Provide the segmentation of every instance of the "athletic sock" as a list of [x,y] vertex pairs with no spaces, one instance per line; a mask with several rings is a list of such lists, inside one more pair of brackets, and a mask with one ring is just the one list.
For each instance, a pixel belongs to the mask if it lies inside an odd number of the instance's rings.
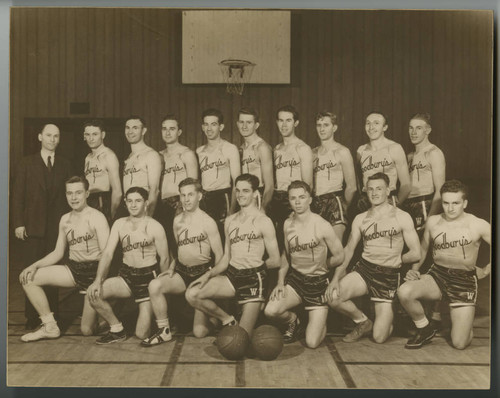
[[169,323],[169,319],[167,318],[163,319],[157,319],[156,322],[159,329],[162,328],[170,328]]
[[367,320],[369,318],[363,313],[362,312],[362,317],[359,319],[353,319],[353,321],[357,324],[361,323]]
[[54,317],[52,312],[46,315],[40,316],[40,318],[42,322],[46,327],[47,330],[53,330],[58,329],[57,323]]
[[114,325],[110,325],[110,332],[113,333],[118,333],[122,331],[123,331],[123,326],[121,322],[119,323]]
[[422,319],[415,321],[414,322],[415,326],[420,329],[425,328],[429,323],[428,319],[424,316]]

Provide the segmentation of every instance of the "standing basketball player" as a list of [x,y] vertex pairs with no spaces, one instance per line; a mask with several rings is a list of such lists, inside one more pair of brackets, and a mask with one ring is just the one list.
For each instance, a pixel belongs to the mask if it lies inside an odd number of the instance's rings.
[[[204,274],[215,264],[219,262],[223,254],[222,244],[218,229],[214,220],[198,207],[202,196],[202,188],[198,179],[186,178],[179,183],[180,200],[184,211],[174,218],[173,230],[178,249],[178,258],[171,263],[169,269],[150,282],[148,289],[158,329],[153,335],[140,344],[147,347],[170,341],[172,337],[168,316],[167,300],[165,294],[183,294],[190,284]],[[195,309],[193,329],[199,334],[198,329],[207,327],[207,322],[205,314]],[[210,258],[213,251],[214,261]]]
[[[456,349],[464,349],[471,343],[473,336],[473,323],[475,312],[475,305],[478,291],[476,271],[475,267],[481,240],[491,245],[491,227],[488,222],[464,211],[468,204],[467,195],[467,187],[458,180],[444,182],[440,190],[443,210],[442,214],[430,216],[426,222],[424,234],[421,244],[421,260],[408,271],[404,283],[397,292],[400,302],[409,314],[417,327],[417,333],[406,343],[405,348],[416,349],[430,342],[436,332],[429,322],[425,315],[421,300],[439,300],[444,297],[449,301],[451,322],[451,342]],[[432,254],[434,263],[428,273],[421,275],[418,271],[429,248],[432,245]],[[489,274],[491,267],[490,262],[481,273]]]
[[240,134],[244,138],[244,142],[241,146],[241,158],[242,172],[252,174],[259,178],[259,190],[262,196],[262,201],[261,208],[266,210],[272,198],[274,189],[273,162],[272,147],[260,137],[257,133],[259,126],[259,116],[256,110],[252,108],[240,108],[237,124]]
[[161,197],[162,203],[161,210],[163,214],[161,221],[166,231],[167,239],[171,246],[170,248],[173,254],[176,253],[172,228],[174,217],[182,211],[178,185],[182,181],[186,178],[198,179],[198,165],[195,153],[187,147],[179,143],[179,137],[182,133],[181,125],[177,117],[173,115],[166,115],[162,122],[162,137],[167,147],[159,153],[163,158],[164,167],[162,172],[161,193]]
[[150,217],[154,214],[158,198],[160,178],[162,170],[161,163],[161,159],[158,153],[144,142],[144,136],[147,132],[146,123],[141,117],[135,116],[131,116],[126,120],[125,129],[125,135],[131,147],[131,153],[124,162],[123,179],[123,188],[126,193],[130,187],[140,187],[144,189],[148,192],[148,202],[147,213]]
[[106,135],[102,123],[97,120],[88,121],[84,126],[84,139],[92,152],[86,156],[84,173],[89,183],[89,190],[90,194],[87,201],[90,206],[97,209],[103,213],[110,223],[114,218],[116,211],[122,200],[122,190],[119,173],[119,162],[114,152],[104,145],[103,141]]
[[342,261],[344,256],[342,245],[334,231],[332,226],[320,216],[311,212],[310,207],[312,200],[310,186],[302,181],[294,181],[288,186],[289,200],[294,213],[284,222],[285,252],[282,257],[277,285],[271,294],[270,299],[265,309],[266,316],[278,319],[289,324],[283,336],[285,343],[291,343],[299,337],[301,328],[299,317],[291,309],[300,304],[304,305],[309,314],[309,320],[306,330],[306,345],[311,348],[316,348],[323,340],[326,334],[326,321],[328,313],[328,307],[325,300],[325,291],[328,285],[327,253],[329,249],[332,254],[330,264],[337,267]]
[[[405,153],[401,145],[385,137],[385,133],[388,128],[387,118],[382,114],[378,112],[371,112],[366,118],[365,129],[369,139],[369,143],[360,146],[357,151],[357,159],[362,175],[362,191],[358,206],[360,212],[366,211],[371,206],[366,194],[368,177],[380,172],[386,174],[389,178],[389,183],[390,193],[389,200],[393,205],[402,204],[406,199],[411,190],[411,185]],[[398,181],[400,182],[399,191],[396,190]]]
[[283,226],[284,222],[291,212],[287,189],[291,181],[300,180],[305,182],[312,187],[313,179],[313,175],[312,152],[310,147],[303,141],[296,136],[295,130],[299,123],[299,115],[296,109],[292,105],[287,105],[277,110],[277,123],[283,142],[279,143],[274,149],[275,187],[270,213],[273,217],[276,227],[276,231],[278,242],[280,246],[280,254],[283,250]]
[[353,159],[348,148],[335,141],[334,135],[338,128],[336,115],[330,112],[320,112],[316,118],[316,130],[321,141],[321,145],[313,149],[314,190],[315,194],[313,208],[332,225],[341,242],[347,225],[346,212],[356,190],[356,180]]
[[[236,197],[241,210],[227,218],[225,222],[225,232],[226,236],[224,256],[217,265],[191,284],[186,293],[186,298],[191,305],[211,317],[219,319],[223,325],[237,324],[235,318],[220,308],[212,299],[218,299],[235,297],[242,306],[242,313],[239,324],[251,337],[255,323],[262,308],[265,299],[266,279],[266,267],[274,268],[279,266],[279,253],[272,221],[261,211],[257,207],[257,200],[259,181],[256,176],[249,174],[243,174],[236,178],[235,189]],[[205,337],[210,329],[205,327],[194,328],[195,337]],[[270,257],[264,262],[263,258],[266,250]]]
[[232,183],[241,172],[239,153],[237,147],[231,143],[221,138],[220,134],[224,127],[222,113],[217,109],[207,109],[202,114],[202,129],[207,138],[207,144],[198,147],[196,151],[198,158],[201,174],[201,180],[204,191],[204,195],[201,206],[217,223],[221,236],[224,234],[224,220],[234,209],[235,201]]
[[[149,336],[152,314],[152,310],[148,290],[148,283],[168,267],[168,246],[164,230],[161,224],[147,215],[148,193],[143,187],[133,187],[128,189],[125,195],[125,199],[129,216],[119,219],[113,224],[108,241],[99,264],[95,280],[87,291],[92,307],[110,324],[110,330],[107,334],[96,340],[96,344],[107,344],[125,340],[127,337],[123,326],[114,313],[109,301],[115,299],[134,298],[139,307],[139,313],[135,331],[135,335],[140,339],[144,339]],[[120,241],[123,254],[123,264],[117,276],[106,279],[115,249]],[[157,254],[161,260],[157,264]]]
[[[57,242],[53,251],[23,270],[19,277],[26,295],[37,311],[42,321],[42,327],[34,332],[23,335],[20,340],[27,342],[43,339],[52,339],[60,336],[60,330],[54,317],[45,293],[42,287],[48,285],[62,287],[77,287],[80,293],[85,294],[88,287],[93,281],[96,275],[97,265],[109,235],[109,228],[106,219],[102,213],[88,206],[86,201],[89,194],[89,185],[87,180],[82,177],[71,177],[66,183],[66,197],[72,211],[62,216],[59,225],[59,232]],[[83,313],[81,323],[81,330],[84,335],[90,335],[94,332],[96,321],[96,312],[92,309],[85,295]],[[56,265],[63,257],[69,245],[69,259],[66,265]]]
[[[367,195],[372,207],[367,211],[355,217],[345,251],[345,259],[341,266],[337,268],[327,291],[327,298],[331,307],[349,317],[357,324],[354,330],[343,338],[343,342],[354,342],[373,331],[374,342],[381,343],[385,342],[392,332],[394,315],[392,305],[400,280],[400,268],[403,263],[413,263],[419,261],[420,257],[419,239],[409,214],[390,204],[388,200],[391,191],[389,177],[382,173],[377,173],[368,177],[366,188]],[[375,319],[374,324],[350,299],[368,294],[375,305]],[[346,269],[353,256],[356,246],[362,238],[363,248],[361,258],[356,264],[352,272],[345,275]],[[402,255],[404,243],[408,246],[409,251]]]

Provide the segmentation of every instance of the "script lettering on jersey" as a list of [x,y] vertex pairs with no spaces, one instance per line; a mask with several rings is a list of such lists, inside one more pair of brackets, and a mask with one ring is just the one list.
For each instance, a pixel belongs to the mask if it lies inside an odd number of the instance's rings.
[[66,234],[66,238],[69,245],[69,246],[73,246],[80,243],[85,242],[86,246],[87,254],[88,252],[88,241],[94,238],[96,234],[91,234],[88,232],[85,233],[85,235],[75,237],[75,233],[73,229],[70,229]]
[[[198,235],[189,237],[189,230],[190,229],[186,228],[182,230],[181,230],[177,237],[178,239],[178,247],[179,247],[197,242],[198,242],[200,255],[202,252],[202,248],[201,243],[206,240],[208,239],[208,235],[201,233]],[[183,237],[181,236],[184,235]]]
[[257,235],[256,235],[254,231],[253,230],[248,233],[245,233],[240,235],[239,231],[239,227],[237,227],[229,231],[230,243],[232,245],[247,240],[248,242],[248,247],[247,252],[250,252],[251,242],[253,240],[259,239],[261,237]]
[[308,243],[301,243],[300,244],[298,235],[294,235],[289,240],[288,238],[289,250],[290,255],[297,252],[308,250],[310,249],[312,254],[312,261],[314,261],[314,248],[315,248],[320,245],[320,242],[315,240],[314,238]]
[[[314,173],[319,173],[317,172],[322,171],[326,168],[328,172],[328,180],[330,180],[330,170],[334,168],[339,164],[337,163],[333,163],[330,159],[327,163],[319,164],[319,158],[316,158],[313,163],[313,167]],[[314,164],[315,162],[315,166]]]
[[131,243],[131,239],[129,234],[125,234],[122,240],[122,249],[124,253],[133,250],[140,248],[141,248],[142,259],[143,258],[144,260],[144,248],[148,246],[152,245],[153,241],[148,241],[144,238],[142,242],[137,242]]
[[163,172],[162,170],[162,175],[164,175],[172,173],[174,174],[174,178],[173,180],[174,184],[176,182],[176,178],[177,172],[180,172],[184,170],[184,167],[179,166],[177,163],[173,166],[164,168]]
[[462,238],[451,241],[447,240],[447,232],[442,232],[437,234],[433,241],[433,255],[439,250],[443,250],[460,247],[462,248],[463,258],[466,259],[465,246],[472,244],[473,242],[462,236]]
[[281,154],[279,155],[275,155],[275,166],[276,170],[278,170],[282,168],[289,167],[290,169],[290,177],[292,177],[292,172],[294,167],[296,167],[300,165],[300,159],[298,162],[297,160],[293,158],[289,160],[282,160],[283,155]]
[[212,162],[208,162],[208,156],[204,156],[200,161],[200,169],[201,173],[203,173],[215,167],[216,167],[217,174],[216,172],[216,178],[218,178],[219,167],[225,166],[226,162],[220,159],[216,159],[218,160]]
[[90,167],[90,161],[87,161],[85,165],[85,177],[86,177],[90,174],[92,174],[93,179],[93,183],[95,183],[96,177],[96,175],[104,170],[100,169],[98,165],[97,165]]
[[[392,228],[387,230],[378,231],[378,224],[375,222],[371,223],[366,229],[362,231],[363,233],[364,241],[366,242],[383,237],[389,237],[390,241],[390,248],[392,248],[392,242],[393,236],[394,236],[400,233],[400,231],[397,231],[394,227],[390,227]],[[372,229],[373,226],[373,229],[371,233],[370,230]]]
[[385,167],[392,165],[392,161],[389,161],[385,158],[382,160],[375,162],[373,162],[372,157],[372,155],[371,155],[361,161],[361,169],[363,173],[364,173],[371,170],[382,168],[382,172],[385,172]]
[[251,154],[250,154],[245,158],[241,157],[241,162],[242,168],[247,167],[247,174],[249,171],[249,164],[256,162],[256,158],[251,156]]
[[421,169],[425,169],[425,164],[424,166],[420,160],[418,163],[411,163],[409,166],[409,171],[411,175],[415,169],[417,172],[417,179],[419,182],[419,172]]
[[128,168],[125,167],[123,173],[123,175],[124,177],[130,174],[130,184],[132,184],[133,180],[133,175],[134,173],[138,173],[141,170],[135,168],[135,165],[132,165],[132,167]]

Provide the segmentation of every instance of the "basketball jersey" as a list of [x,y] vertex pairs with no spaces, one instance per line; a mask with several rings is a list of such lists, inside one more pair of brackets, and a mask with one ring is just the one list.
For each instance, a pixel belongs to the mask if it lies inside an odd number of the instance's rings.
[[391,141],[390,144],[377,150],[372,150],[369,144],[362,145],[358,150],[360,154],[360,165],[363,177],[363,190],[366,190],[366,185],[368,177],[379,172],[385,173],[389,178],[390,183],[389,187],[391,191],[395,191],[398,177],[395,163],[389,152],[389,147],[395,143]]
[[476,263],[480,243],[480,239],[475,239],[469,225],[474,216],[467,214],[462,220],[450,222],[445,220],[442,214],[436,225],[432,227],[431,232],[433,255],[433,259],[436,264],[447,267],[473,270]]
[[105,166],[104,159],[106,155],[110,150],[102,144],[95,153],[91,152],[86,156],[84,174],[89,183],[89,190],[91,193],[100,192],[108,192],[110,189],[110,184],[108,172]]
[[239,220],[239,212],[230,220],[228,227],[228,232],[230,255],[230,261],[231,265],[238,269],[243,269],[256,268],[262,265],[265,248],[263,236],[261,232],[255,227],[255,219],[261,215],[249,217],[242,223]]
[[191,217],[190,222],[184,213],[176,217],[175,226],[175,232],[178,248],[178,258],[181,263],[186,266],[193,266],[208,263],[211,259],[211,246],[201,218]]
[[141,221],[139,222],[136,229],[132,231],[132,223],[127,218],[118,234],[122,245],[123,257],[123,263],[131,267],[140,268],[153,265],[157,263],[156,255],[157,253],[154,238],[147,233],[147,228],[151,217],[146,217]]
[[336,150],[333,148],[326,150],[320,146],[313,149],[313,168],[315,193],[317,196],[332,192],[343,190],[343,183],[344,179],[342,167],[335,154]]
[[302,140],[298,139],[296,141],[287,145],[281,143],[276,146],[274,150],[274,163],[276,178],[276,190],[281,191],[287,191],[289,184],[293,181],[298,180],[302,180],[301,167],[301,160],[297,151],[297,147],[303,145],[308,146]]
[[135,154],[132,152],[129,156],[125,161],[123,173],[123,186],[125,194],[130,187],[141,187],[145,189],[149,192],[149,183],[147,165],[145,160],[145,156],[155,149],[148,147],[147,148]]
[[260,143],[264,141],[260,136],[255,142],[249,145],[245,143],[241,146],[242,153],[241,154],[241,159],[242,173],[248,173],[254,175],[259,178],[259,187],[263,186],[262,172],[261,163],[260,159],[257,153],[257,147]]
[[220,144],[210,152],[208,150],[208,145],[204,145],[198,148],[197,151],[200,168],[202,185],[203,189],[207,191],[213,191],[228,188],[231,186],[231,176],[229,160],[224,154],[222,150],[223,146],[228,145],[233,145],[222,139]]
[[412,188],[408,198],[418,197],[434,193],[434,185],[431,165],[428,160],[430,152],[434,150],[439,150],[434,144],[430,144],[418,152],[413,152],[408,155],[408,164]]
[[369,262],[382,266],[396,268],[400,267],[402,262],[401,255],[404,245],[404,241],[401,227],[396,217],[398,211],[401,211],[392,205],[388,212],[380,216],[373,217],[371,211],[367,211],[361,225],[361,232],[363,240],[363,250],[362,257]]
[[187,147],[182,146],[179,150],[173,153],[167,153],[166,149],[160,152],[164,160],[164,167],[162,173],[163,176],[161,189],[161,198],[165,199],[170,197],[179,195],[178,184],[187,177],[187,171],[181,157],[185,152],[190,151]]
[[69,258],[74,261],[79,262],[88,262],[97,261],[101,258],[102,251],[99,245],[95,228],[91,227],[90,222],[90,217],[94,212],[89,208],[83,210],[84,213],[77,218],[72,212],[70,212],[66,222],[63,224],[63,228],[69,248]]
[[328,272],[326,261],[328,249],[326,244],[323,239],[318,238],[316,232],[318,222],[325,221],[318,215],[312,213],[307,224],[297,223],[293,215],[290,219],[291,221],[286,231],[286,237],[288,244],[292,268],[305,275],[322,275]]

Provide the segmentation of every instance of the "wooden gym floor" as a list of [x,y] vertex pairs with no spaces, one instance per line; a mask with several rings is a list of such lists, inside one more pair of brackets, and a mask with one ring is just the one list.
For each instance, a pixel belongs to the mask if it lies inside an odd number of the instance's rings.
[[[168,387],[238,387],[364,389],[488,389],[490,385],[490,329],[489,300],[490,278],[480,281],[480,292],[474,328],[474,339],[470,347],[462,351],[453,349],[442,335],[436,336],[431,343],[419,350],[408,350],[404,348],[407,337],[400,333],[390,338],[385,344],[379,345],[367,338],[355,343],[348,344],[341,341],[343,330],[329,332],[323,344],[315,350],[306,348],[303,341],[286,345],[277,360],[267,362],[254,359],[228,361],[221,356],[213,344],[214,336],[196,340],[190,333],[177,333],[173,341],[153,348],[142,348],[134,336],[127,341],[107,346],[94,345],[95,337],[83,337],[79,331],[80,296],[73,290],[60,289],[60,322],[64,334],[58,339],[25,344],[19,339],[24,332],[24,296],[17,279],[20,270],[16,266],[10,274],[7,367],[7,386],[90,386],[109,387],[113,386]],[[126,319],[133,318],[132,301],[122,310]]]

